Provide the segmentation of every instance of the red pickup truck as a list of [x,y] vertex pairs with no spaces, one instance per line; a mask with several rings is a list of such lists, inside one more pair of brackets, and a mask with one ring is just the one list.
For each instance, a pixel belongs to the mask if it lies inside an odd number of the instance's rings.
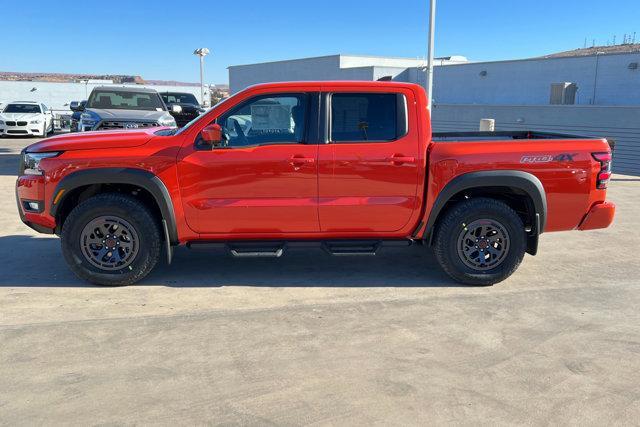
[[21,219],[36,231],[61,235],[62,252],[70,268],[81,278],[102,285],[129,285],[148,275],[163,254],[170,263],[174,246],[225,247],[235,256],[277,257],[292,248],[318,246],[335,255],[374,255],[385,246],[433,245],[438,262],[453,279],[467,284],[488,285],[504,280],[517,269],[526,252],[536,255],[541,232],[605,228],[611,224],[616,207],[605,199],[611,171],[611,149],[604,139],[520,131],[513,132],[433,133],[423,88],[402,82],[282,82],[253,86],[220,103],[179,130],[163,128],[84,133],[50,137],[24,149],[16,191]]

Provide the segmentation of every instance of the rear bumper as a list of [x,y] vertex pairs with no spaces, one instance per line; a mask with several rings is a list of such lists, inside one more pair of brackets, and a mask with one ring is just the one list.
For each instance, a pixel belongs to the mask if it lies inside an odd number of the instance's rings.
[[612,224],[615,214],[615,204],[610,202],[602,202],[604,203],[597,204],[592,207],[578,227],[581,231],[597,229],[606,228]]

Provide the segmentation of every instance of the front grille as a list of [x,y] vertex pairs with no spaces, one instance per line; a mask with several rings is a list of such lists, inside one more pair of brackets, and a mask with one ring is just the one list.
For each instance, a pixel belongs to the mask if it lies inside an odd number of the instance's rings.
[[[154,122],[147,122],[125,121],[104,121],[99,124],[97,130],[123,129],[134,129],[138,128],[159,127],[158,123]],[[135,125],[130,127],[125,125]]]
[[5,122],[7,126],[16,126],[16,122],[14,121],[7,121]]
[[7,133],[12,134],[28,134],[28,131],[26,130],[7,130]]
[[25,121],[18,121],[17,124],[19,126],[26,126],[27,124],[27,122]]

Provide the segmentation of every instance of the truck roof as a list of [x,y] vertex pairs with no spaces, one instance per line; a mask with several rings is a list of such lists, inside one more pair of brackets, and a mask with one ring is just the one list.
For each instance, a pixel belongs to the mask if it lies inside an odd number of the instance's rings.
[[332,81],[328,81],[298,81],[280,82],[262,83],[250,86],[248,89],[273,88],[301,87],[302,86],[314,87],[325,86],[351,87],[355,88],[362,87],[380,87],[397,88],[401,87],[408,88],[423,87],[413,83],[393,81],[358,81],[340,80]]

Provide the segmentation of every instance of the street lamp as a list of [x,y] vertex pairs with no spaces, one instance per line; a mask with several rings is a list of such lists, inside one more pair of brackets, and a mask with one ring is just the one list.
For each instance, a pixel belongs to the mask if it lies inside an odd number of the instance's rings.
[[433,89],[434,44],[435,18],[436,4],[436,0],[430,0],[429,28],[428,31],[428,48],[427,73],[427,108],[431,111],[433,95],[432,91]]
[[200,62],[200,72],[201,94],[201,101],[203,106],[205,105],[204,94],[204,90],[203,69],[204,57],[210,53],[209,49],[207,48],[199,48],[194,51],[193,54],[199,56]]

